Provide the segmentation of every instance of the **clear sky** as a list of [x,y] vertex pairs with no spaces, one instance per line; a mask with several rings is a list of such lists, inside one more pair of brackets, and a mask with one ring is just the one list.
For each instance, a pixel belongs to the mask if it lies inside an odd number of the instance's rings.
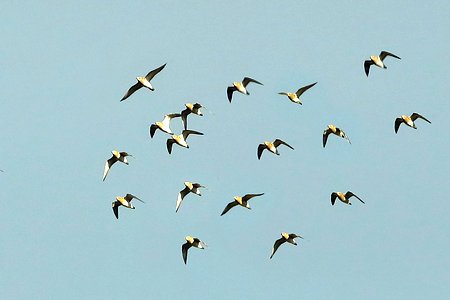
[[[450,291],[449,169],[450,140],[448,136],[450,41],[450,5],[448,1],[334,1],[159,1],[105,2],[7,1],[1,4],[0,98],[1,134],[0,186],[3,205],[0,211],[0,299],[148,299],[152,298],[215,299],[448,299]],[[180,112],[186,102],[199,102],[207,106],[204,117],[190,116],[189,127],[206,135],[189,137],[190,150],[175,145],[171,156],[166,151],[166,135],[158,131],[152,140],[148,135],[148,126],[168,113]],[[125,101],[118,102],[136,78],[165,63],[167,67],[151,81],[156,91],[140,90]],[[133,153],[129,166],[115,164],[105,182],[101,180],[105,161],[114,149]],[[248,75],[265,85],[249,85],[250,96],[235,93],[232,105],[226,98],[226,87]],[[206,186],[202,198],[189,194],[176,214],[174,202],[185,181],[199,182]],[[135,194],[147,203],[135,202],[136,210],[119,209],[120,219],[115,219],[110,206],[116,195]],[[281,138],[296,149],[280,148],[280,157],[265,152],[259,162],[255,154],[259,142]],[[362,64],[371,55],[378,55],[381,50],[390,51],[403,59],[386,58],[387,70],[373,67],[367,79]],[[250,200],[251,211],[238,206],[222,217],[220,213],[235,195],[265,192],[264,196]],[[394,133],[394,119],[401,115],[419,112],[433,123],[417,120],[417,130],[402,125],[398,134]],[[191,248],[187,266],[182,262],[181,249],[185,235],[197,236],[209,245],[205,250]],[[297,247],[285,243],[269,261],[272,246],[283,230],[304,236]],[[353,202],[352,206],[330,204],[330,193],[351,190],[367,203]],[[317,80],[318,84],[303,95],[303,106],[295,105],[277,92],[292,91]],[[330,122],[345,130],[353,144],[331,135],[324,150],[322,146],[322,132]],[[176,133],[181,132],[181,119],[175,119],[171,126]]]

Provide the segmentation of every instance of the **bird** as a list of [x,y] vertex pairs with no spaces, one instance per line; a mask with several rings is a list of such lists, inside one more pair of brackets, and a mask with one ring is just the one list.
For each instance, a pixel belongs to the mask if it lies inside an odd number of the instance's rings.
[[247,89],[246,88],[247,85],[251,82],[258,84],[263,85],[263,84],[253,79],[245,76],[242,82],[233,82],[232,85],[227,88],[227,94],[229,102],[231,103],[232,99],[232,96],[233,92],[237,91],[243,94],[249,95],[249,93]]
[[138,90],[143,87],[145,87],[153,91],[155,90],[151,84],[150,82],[153,78],[156,75],[167,65],[165,64],[151,71],[144,77],[140,76],[136,78],[138,82],[134,85],[130,87],[130,88],[123,97],[120,101],[124,101],[125,100]]
[[417,113],[414,113],[410,116],[403,115],[395,120],[395,133],[397,133],[400,126],[403,123],[412,128],[417,129],[416,125],[415,125],[414,121],[419,118],[422,119],[431,124],[431,122],[427,119],[421,115]]
[[205,187],[198,183],[186,182],[184,182],[185,188],[179,192],[177,199],[176,206],[176,212],[178,211],[185,196],[191,192],[199,196],[201,196],[201,192],[200,192],[199,188],[203,188]]
[[297,244],[294,239],[298,237],[303,239],[304,238],[300,236],[293,233],[287,234],[289,233],[284,232],[282,233],[281,234],[281,238],[275,241],[270,258],[271,259],[277,250],[280,246],[281,245],[286,242],[290,243],[294,245],[298,245]]
[[225,208],[221,214],[221,216],[228,212],[229,210],[235,206],[240,205],[247,208],[247,209],[251,209],[251,208],[248,203],[248,199],[249,201],[251,198],[264,195],[264,193],[260,193],[258,194],[247,194],[244,196],[243,197],[237,196],[234,197],[234,201],[230,202]]
[[375,55],[370,56],[370,60],[366,60],[364,63],[364,67],[366,75],[367,77],[369,74],[369,70],[371,65],[375,65],[381,68],[387,69],[385,68],[387,68],[383,61],[387,56],[390,56],[398,59],[402,59],[401,58],[389,52],[385,51],[381,51],[380,55],[379,56],[375,56]]
[[190,236],[187,236],[185,237],[186,241],[187,242],[182,245],[182,255],[184,263],[187,264],[187,257],[189,248],[194,247],[201,249],[204,249],[206,246],[206,244],[199,239],[195,237]]
[[257,155],[258,159],[260,159],[263,152],[266,149],[273,153],[277,155],[279,155],[279,153],[277,147],[280,145],[284,145],[294,150],[294,148],[285,142],[279,139],[277,139],[272,142],[265,141],[264,143],[259,144],[258,148],[257,149]]
[[112,202],[112,207],[114,214],[116,217],[117,220],[119,218],[118,214],[118,210],[119,206],[123,206],[127,208],[134,209],[136,208],[132,205],[131,200],[135,199],[141,201],[142,203],[146,203],[137,197],[131,194],[126,194],[126,196],[125,197],[117,196],[115,201]]
[[171,119],[182,116],[178,113],[172,113],[174,114],[169,114],[165,115],[163,121],[159,122],[155,122],[155,123],[151,125],[149,129],[150,136],[152,139],[157,129],[159,129],[162,131],[172,135],[173,133],[170,128],[170,123]]
[[186,109],[184,109],[181,113],[182,120],[184,127],[185,131],[187,128],[187,116],[191,113],[201,116],[203,116],[203,114],[200,110],[203,106],[199,103],[191,104],[193,103],[186,103],[185,105]]
[[104,169],[103,179],[102,180],[104,181],[109,172],[110,169],[112,165],[118,161],[119,161],[126,164],[127,165],[129,164],[126,157],[128,156],[132,157],[132,155],[127,153],[128,152],[121,152],[114,150],[112,152],[112,157],[106,161],[106,163]]
[[173,134],[169,140],[168,138],[166,143],[167,145],[167,149],[170,155],[171,153],[173,144],[175,143],[183,147],[188,148],[189,148],[189,146],[186,141],[187,137],[191,134],[199,135],[203,135],[203,133],[197,131],[189,130],[183,130],[181,135],[177,135]]
[[302,87],[299,89],[298,89],[296,93],[286,92],[281,92],[277,94],[282,95],[284,95],[288,97],[291,102],[296,103],[302,105],[302,103],[300,97],[303,93],[318,83],[316,81],[315,83]]
[[347,191],[345,194],[341,192],[333,192],[331,195],[331,203],[333,206],[337,197],[340,201],[341,201],[346,204],[351,205],[350,201],[349,203],[349,198],[353,196],[359,200],[364,204],[365,204],[365,202],[357,196],[350,191]]
[[348,137],[343,130],[340,129],[335,126],[336,125],[331,124],[327,126],[323,133],[323,147],[325,147],[329,134],[331,134],[332,133],[345,139],[351,144],[351,143]]

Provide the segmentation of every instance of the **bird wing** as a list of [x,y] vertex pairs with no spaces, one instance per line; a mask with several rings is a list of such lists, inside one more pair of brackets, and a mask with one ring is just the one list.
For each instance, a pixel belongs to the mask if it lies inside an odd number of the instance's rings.
[[400,126],[403,122],[403,119],[401,118],[396,118],[395,123],[394,129],[395,127],[395,133],[397,133]]
[[113,156],[114,157],[112,157],[106,161],[104,169],[103,179],[102,180],[104,181],[109,172],[109,171],[111,167],[117,160],[117,158]]
[[147,80],[148,81],[149,81],[157,74],[167,65],[165,64],[161,66],[160,67],[149,72],[145,77]]
[[289,233],[289,238],[294,239],[295,238],[299,238],[303,239],[303,237],[299,235],[294,234],[296,233],[291,233],[290,235]]
[[264,144],[259,144],[257,151],[257,156],[259,161],[261,157],[261,156],[263,152],[266,148],[266,145]]
[[271,259],[280,246],[281,245],[286,241],[284,238],[279,238],[281,239],[276,240],[273,246],[272,252],[270,258]]
[[325,147],[325,145],[326,145],[329,134],[332,132],[331,129],[327,128],[329,129],[324,130],[323,135],[323,147]]
[[112,202],[112,208],[115,216],[117,220],[119,216],[118,215],[118,207],[120,206],[115,203],[117,202]]
[[280,92],[277,94],[281,95],[288,96],[288,93],[286,92]]
[[221,214],[221,216],[225,214],[232,208],[238,205],[239,204],[235,201],[230,202],[227,206],[226,206]]
[[193,109],[199,109],[203,107],[200,103],[196,103],[193,105]]
[[412,121],[414,121],[419,118],[422,119],[431,124],[431,122],[427,119],[421,115],[417,113],[414,113],[410,116]]
[[304,92],[312,87],[318,83],[316,81],[315,83],[305,86],[299,89],[296,93],[297,97],[300,97]]
[[346,198],[348,199],[353,196],[363,203],[364,204],[366,203],[356,195],[354,194],[350,191],[348,191],[345,195]]
[[172,147],[175,142],[172,138],[168,138],[166,143],[168,152],[170,153],[168,154],[171,154],[172,148]]
[[336,128],[336,134],[337,134],[341,137],[345,139],[351,144],[350,140],[343,130],[342,130],[338,128]]
[[337,197],[337,193],[335,192],[334,191],[331,195],[331,204],[334,205],[335,203],[335,201]]
[[391,53],[386,51],[382,51],[379,56],[381,61],[382,61],[388,56],[395,57],[393,58],[401,59],[401,58]]
[[180,191],[177,198],[176,207],[176,212],[177,212],[184,198],[190,191],[188,187],[185,187],[184,189]]
[[186,108],[186,109],[181,112],[181,116],[184,129],[185,130],[187,130],[187,117],[191,112],[190,110]]
[[242,197],[242,201],[244,202],[250,200],[251,198],[264,195],[264,193],[261,193],[257,194],[246,194],[246,195]]
[[152,139],[155,133],[158,128],[158,126],[154,124],[152,124],[149,129],[150,136]]
[[135,85],[131,86],[127,92],[120,101],[123,101],[129,97],[135,92],[143,86],[140,82],[137,82]]
[[190,243],[186,243],[182,245],[182,255],[184,263],[187,264],[187,259],[188,251],[191,246],[191,244]]
[[125,194],[127,195],[123,198],[129,202],[134,199],[135,199],[143,203],[145,203],[144,201],[137,197],[131,194]]
[[364,63],[364,67],[366,76],[370,75],[369,74],[370,67],[373,63],[374,64],[372,60],[366,60]]
[[231,86],[227,88],[227,96],[230,103],[232,102],[232,98],[233,92],[237,90],[236,88],[237,87]]
[[248,77],[244,77],[244,78],[242,82],[243,86],[245,87],[251,82],[258,84],[263,85],[263,84],[253,79]]
[[283,145],[284,145],[292,149],[293,151],[294,149],[294,148],[285,142],[280,139],[276,139],[273,143],[274,146],[277,147],[282,144]]
[[189,135],[192,134],[199,135],[203,135],[203,133],[197,131],[191,130],[183,130],[182,134],[184,139],[186,140]]

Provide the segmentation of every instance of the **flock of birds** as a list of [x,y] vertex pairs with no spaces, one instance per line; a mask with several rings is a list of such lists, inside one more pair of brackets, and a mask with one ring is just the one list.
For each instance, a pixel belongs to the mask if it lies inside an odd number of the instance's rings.
[[[168,153],[171,154],[174,143],[188,149],[187,138],[191,135],[204,135],[200,132],[188,129],[188,116],[192,114],[202,116],[201,108],[204,107],[199,103],[185,103],[185,109],[179,113],[166,114],[163,119],[152,124],[149,129],[149,134],[152,139],[158,129],[170,136],[166,142]],[[130,87],[120,101],[124,101],[138,90],[144,87],[154,92],[151,80],[167,66],[165,64],[149,72],[146,76],[137,77],[137,83]],[[246,76],[241,82],[234,82],[227,89],[227,96],[230,103],[232,102],[233,93],[238,92],[246,95],[250,94],[247,87],[250,83],[261,85],[263,83]],[[225,206],[221,216],[227,213],[236,206],[240,206],[250,209],[249,200],[264,195],[264,193],[258,193],[241,196],[235,196],[233,200]],[[190,193],[201,196],[200,189],[206,187],[198,183],[184,182],[185,187],[179,192],[176,202],[176,213],[180,209],[183,199]],[[279,156],[278,147],[282,145],[294,150],[292,146],[280,139],[276,139],[272,142],[266,141],[257,146],[257,157],[259,161],[265,149]],[[106,161],[103,174],[103,181],[105,180],[112,166],[117,162],[129,164],[127,157],[132,155],[123,151],[112,150],[112,157]],[[374,55],[364,62],[364,69],[367,76],[372,65],[386,69],[384,59],[389,56],[399,59],[401,58],[383,50],[378,56]],[[118,195],[112,205],[114,216],[119,219],[119,206],[134,209],[132,200],[144,201],[131,194],[127,194],[123,197]],[[204,249],[207,245],[197,237],[185,236],[186,242],[181,246],[183,262],[187,263],[188,250],[192,247]],[[409,115],[402,115],[394,121],[395,134],[402,123],[417,130],[414,122],[420,118],[431,124],[429,120],[417,113]],[[295,239],[303,237],[294,233],[281,232],[281,237],[274,242],[270,258],[271,259],[282,244],[286,242],[297,246]],[[331,123],[323,132],[323,147],[325,147],[330,134],[343,138],[351,144],[350,140],[344,131]],[[289,92],[282,92],[278,94],[286,96],[291,102],[302,105],[301,96],[309,89],[315,86],[317,82],[299,88],[295,93]],[[351,191],[344,192],[332,192],[331,197],[331,204],[334,205],[337,198],[345,204],[351,205],[350,198],[354,197],[364,204],[365,202]],[[178,135],[173,133],[170,127],[171,119],[181,117],[184,130]]]

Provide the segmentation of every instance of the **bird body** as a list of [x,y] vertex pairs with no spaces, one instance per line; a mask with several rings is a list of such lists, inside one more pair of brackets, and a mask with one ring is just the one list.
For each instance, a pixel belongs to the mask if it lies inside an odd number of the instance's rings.
[[206,244],[199,239],[195,237],[190,236],[186,236],[185,239],[186,241],[187,242],[182,245],[182,255],[184,263],[187,264],[187,260],[188,250],[192,247],[203,249],[206,247]]
[[360,198],[351,192],[349,191],[348,190],[345,194],[341,192],[333,192],[331,195],[331,204],[334,205],[336,198],[340,200],[342,202],[346,204],[351,205],[350,201],[349,200],[350,197],[354,197],[361,201],[364,205],[366,203]]
[[127,165],[129,164],[126,157],[129,156],[133,156],[125,152],[121,152],[114,150],[112,152],[112,157],[106,161],[106,163],[104,169],[103,179],[102,180],[104,181],[109,172],[110,169],[112,165],[118,161],[119,161]]
[[128,194],[124,197],[118,196],[116,197],[116,201],[112,202],[112,207],[114,214],[118,220],[118,208],[119,206],[123,206],[130,209],[135,209],[135,208],[131,202],[131,200],[136,199],[144,203],[144,201],[143,201],[137,197],[131,194]]
[[366,75],[367,77],[369,74],[370,66],[373,65],[375,65],[381,68],[387,69],[385,68],[387,68],[383,61],[388,56],[395,57],[393,58],[401,59],[401,58],[393,54],[386,51],[382,51],[379,56],[373,55],[370,56],[370,60],[366,60],[364,63],[364,67]]
[[124,101],[125,100],[138,90],[143,87],[145,87],[151,90],[152,91],[154,91],[154,89],[150,82],[150,80],[164,68],[166,64],[165,64],[149,72],[146,76],[142,76],[136,77],[136,78],[138,82],[129,89],[120,101]]
[[294,148],[285,142],[279,139],[277,139],[272,142],[266,141],[258,146],[257,151],[257,155],[258,159],[260,159],[263,152],[266,149],[273,153],[277,155],[279,155],[278,149],[276,148],[280,145],[284,145],[294,150]]
[[332,124],[331,124],[327,126],[323,133],[323,147],[325,147],[329,135],[332,134],[336,135],[345,139],[351,144],[351,143],[348,137],[343,130],[339,129],[339,128]]
[[235,206],[239,205],[244,207],[248,209],[252,209],[251,208],[248,202],[251,198],[264,195],[264,193],[261,193],[257,194],[246,194],[246,195],[242,197],[240,196],[236,196],[234,197],[234,201],[230,202],[225,208],[222,213],[221,216],[228,212],[229,210]]
[[231,103],[232,99],[232,96],[233,92],[237,91],[243,94],[248,95],[249,95],[249,93],[246,87],[251,82],[261,85],[264,85],[261,83],[260,82],[248,77],[245,77],[242,82],[233,82],[232,85],[227,88],[227,94],[229,102]]
[[417,129],[416,125],[415,125],[414,121],[420,118],[431,124],[431,123],[429,120],[417,113],[413,113],[411,116],[403,115],[399,118],[396,119],[394,125],[395,133],[397,133],[400,126],[403,123],[412,128]]
[[184,182],[185,188],[179,192],[177,199],[176,206],[176,212],[178,211],[185,196],[190,193],[193,193],[199,196],[201,196],[200,188],[204,188],[205,187],[198,183],[187,182]]
[[294,239],[298,237],[303,239],[304,238],[300,236],[293,233],[287,234],[289,233],[284,232],[282,233],[281,234],[281,238],[275,241],[270,258],[271,259],[280,246],[281,245],[286,242],[291,243],[289,244],[297,245],[297,244]]
[[187,116],[192,113],[201,116],[203,116],[203,114],[200,110],[200,108],[204,107],[199,103],[191,104],[193,103],[186,103],[185,105],[186,109],[181,112],[181,115],[185,131],[187,128]]

